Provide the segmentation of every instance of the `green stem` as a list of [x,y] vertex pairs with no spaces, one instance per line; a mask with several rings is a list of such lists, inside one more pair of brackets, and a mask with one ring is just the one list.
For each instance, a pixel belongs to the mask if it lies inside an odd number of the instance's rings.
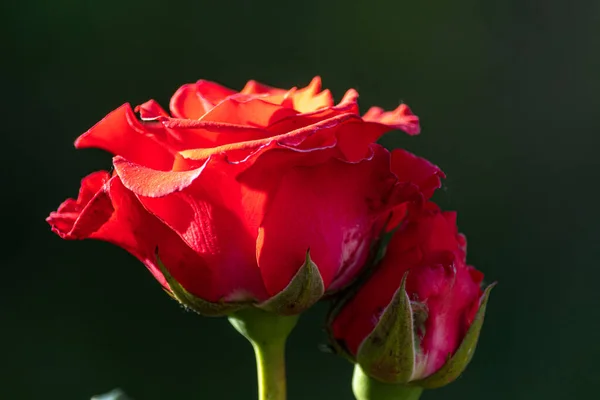
[[355,366],[352,385],[355,396],[357,400],[418,400],[424,390],[421,387],[384,383],[372,378],[365,374],[363,370],[356,364]]
[[285,360],[285,340],[274,341],[260,344],[252,343],[255,353],[257,369],[259,400],[286,400],[286,383]]
[[230,315],[229,320],[236,330],[249,340],[254,349],[256,359],[257,369],[259,400],[286,400],[285,350],[286,339],[296,324],[298,316],[282,316],[267,312],[257,308],[247,308]]

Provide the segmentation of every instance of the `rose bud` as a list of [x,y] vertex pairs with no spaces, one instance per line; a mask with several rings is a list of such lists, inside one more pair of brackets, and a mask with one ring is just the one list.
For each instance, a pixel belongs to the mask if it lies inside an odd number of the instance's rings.
[[427,161],[400,149],[391,153],[374,142],[385,132],[398,129],[412,135],[419,132],[418,119],[405,104],[388,113],[373,107],[363,116],[359,115],[356,91],[350,89],[337,105],[328,90],[321,90],[320,78],[315,78],[306,88],[278,89],[250,81],[240,93],[205,80],[183,86],[172,96],[169,113],[152,100],[136,108],[139,119],[128,103],[118,108],[76,140],[76,148],[98,147],[113,154],[114,173],[96,172],[83,179],[78,199],[69,199],[47,218],[53,230],[64,239],[100,239],[124,248],[142,261],[167,291],[187,307],[206,315],[223,315],[250,304],[283,315],[299,313],[327,294],[347,286],[363,268],[382,230],[393,228],[403,219],[407,204],[429,198],[440,185],[441,171]]
[[466,263],[466,240],[457,230],[455,212],[441,212],[434,203],[427,203],[421,210],[410,210],[408,217],[389,242],[386,253],[369,278],[352,297],[332,312],[329,329],[335,347],[356,362],[354,388],[359,398],[371,398],[364,395],[365,376],[387,384],[403,384],[420,388],[435,388],[450,383],[462,373],[473,355],[483,321],[490,286],[484,293],[481,289],[483,274]]

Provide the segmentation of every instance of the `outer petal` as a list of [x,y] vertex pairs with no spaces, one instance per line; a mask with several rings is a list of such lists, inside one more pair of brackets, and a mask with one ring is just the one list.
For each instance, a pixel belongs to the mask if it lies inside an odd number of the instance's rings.
[[367,257],[372,243],[378,234],[378,222],[389,210],[390,194],[395,191],[396,180],[389,172],[389,157],[385,149],[375,146],[373,158],[354,164],[333,159],[323,164],[312,167],[300,167],[289,170],[273,193],[269,193],[269,201],[264,219],[259,229],[257,244],[257,256],[262,275],[269,294],[275,294],[285,287],[302,263],[308,248],[314,263],[318,266],[326,288],[330,287],[336,276],[343,274],[344,278],[340,285],[348,282],[363,265]]
[[[222,299],[236,301],[253,299],[265,301],[266,295],[256,263],[254,245],[257,230],[252,228],[252,219],[261,214],[260,210],[255,211],[255,207],[260,207],[261,194],[244,191],[235,180],[235,175],[231,176],[223,171],[223,165],[217,166],[210,164],[196,170],[181,172],[167,172],[152,170],[128,162],[122,159],[115,159],[115,170],[127,188],[133,191],[146,209],[174,231],[202,260],[211,275],[209,281],[199,282],[195,280],[179,279],[174,272],[174,277],[191,293],[210,301]],[[243,195],[243,208],[241,201]]]
[[441,187],[441,179],[445,178],[445,174],[441,170],[441,169],[427,160],[402,149],[396,149],[392,151],[392,162],[391,166],[392,170],[398,177],[399,181],[410,181],[417,185],[422,193],[425,199],[431,198],[435,190]]
[[125,104],[109,114],[76,140],[75,144],[76,148],[86,148],[93,147],[103,149],[115,155],[120,155],[134,162],[153,168],[163,170],[169,170],[173,163],[174,157],[166,147],[161,144],[156,135],[145,128],[136,118],[129,104]]
[[[80,204],[80,209],[76,218],[71,218],[72,223],[69,227],[66,222],[69,217],[64,210],[59,209],[56,213],[51,214],[48,221],[61,236],[68,239],[82,239],[89,238],[107,241],[124,248],[143,262],[162,285],[168,289],[168,285],[158,267],[156,256],[157,249],[160,258],[175,279],[179,282],[190,292],[199,297],[209,301],[232,300],[246,288],[237,286],[235,276],[224,275],[219,269],[210,264],[210,257],[204,257],[193,250],[172,230],[144,208],[136,196],[123,186],[119,178],[115,176],[99,187],[88,204]],[[82,203],[91,192],[90,188],[84,188],[77,202]],[[85,187],[98,177],[86,178]]]
[[[52,226],[52,230],[65,239],[84,239],[91,238],[110,242],[125,249],[142,261],[161,284],[168,289],[166,282],[154,262],[154,253],[162,228],[156,219],[145,212],[139,203],[124,192],[117,178],[109,178],[108,173],[101,171],[90,175],[83,180],[78,200],[69,199],[47,218],[47,222]],[[170,244],[169,246],[177,254],[181,253]],[[151,232],[152,238],[146,236]]]
[[105,171],[99,171],[86,176],[81,182],[81,187],[77,199],[68,199],[60,205],[57,211],[51,213],[47,220],[54,232],[64,239],[75,239],[87,237],[97,230],[108,221],[114,210],[111,203],[104,190],[104,185],[110,180],[110,174]]
[[379,107],[372,107],[364,114],[363,119],[366,121],[374,122],[386,125],[394,129],[400,129],[411,135],[415,135],[421,132],[420,131],[419,118],[413,114],[409,107],[405,104],[400,104],[395,110],[386,112]]

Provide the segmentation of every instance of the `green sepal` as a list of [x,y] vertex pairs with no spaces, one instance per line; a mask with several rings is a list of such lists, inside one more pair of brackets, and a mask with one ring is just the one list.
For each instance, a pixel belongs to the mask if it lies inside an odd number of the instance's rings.
[[495,282],[486,288],[480,300],[480,306],[472,323],[459,347],[452,357],[436,372],[427,378],[412,383],[427,389],[439,388],[446,385],[458,378],[466,368],[474,355],[478,340],[484,320],[487,305],[490,293],[495,285]]
[[157,263],[170,288],[170,291],[166,290],[169,295],[176,300],[186,308],[204,316],[221,316],[228,315],[250,304],[250,302],[243,303],[241,302],[210,302],[197,297],[188,292],[181,284],[174,279],[168,270],[161,261],[157,254]]
[[400,384],[409,382],[413,374],[415,363],[415,344],[413,322],[413,313],[410,301],[405,289],[407,274],[406,272],[399,288],[394,295],[391,301],[384,311],[373,331],[367,336],[360,346],[357,353],[357,362],[365,373],[382,382],[393,384]]
[[307,250],[305,261],[288,285],[281,292],[269,299],[255,306],[259,308],[278,315],[295,315],[304,311],[313,305],[323,297],[324,293],[324,283],[319,270],[315,263],[310,259],[310,251]]

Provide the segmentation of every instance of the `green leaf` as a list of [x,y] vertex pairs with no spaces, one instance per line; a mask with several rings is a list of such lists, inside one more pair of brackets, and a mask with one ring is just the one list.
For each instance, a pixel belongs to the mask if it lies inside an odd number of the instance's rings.
[[495,283],[488,286],[485,290],[480,301],[480,306],[475,318],[457,351],[455,353],[440,370],[428,377],[422,380],[413,383],[427,389],[432,389],[441,387],[446,385],[458,378],[466,368],[474,355],[481,329],[483,325],[487,305],[490,293],[495,285]]
[[401,285],[384,311],[375,328],[363,342],[359,348],[357,356],[357,362],[365,373],[382,382],[396,384],[409,382],[413,373],[415,362],[415,349],[412,307],[405,289],[407,273],[403,277]]
[[324,294],[324,284],[319,270],[315,263],[310,259],[310,251],[307,251],[305,261],[286,288],[279,293],[263,303],[257,305],[257,307],[278,315],[296,315],[306,310],[322,298]]

